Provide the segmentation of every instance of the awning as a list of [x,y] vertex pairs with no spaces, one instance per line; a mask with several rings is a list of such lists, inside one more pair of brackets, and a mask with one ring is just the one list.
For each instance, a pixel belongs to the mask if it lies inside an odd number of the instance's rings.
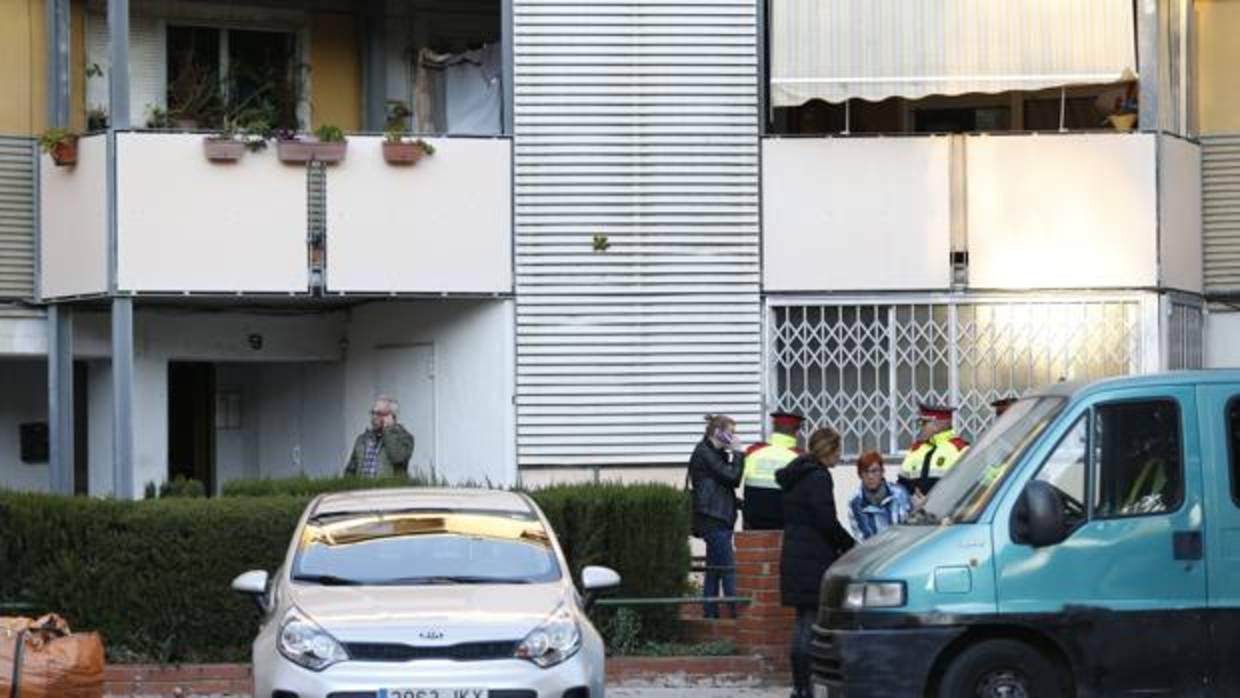
[[771,0],[770,31],[771,98],[773,106],[796,106],[815,98],[838,103],[854,97],[875,101],[897,96],[912,99],[935,95],[1042,89],[1074,84],[1105,83],[1134,78],[1136,71],[1133,0]]

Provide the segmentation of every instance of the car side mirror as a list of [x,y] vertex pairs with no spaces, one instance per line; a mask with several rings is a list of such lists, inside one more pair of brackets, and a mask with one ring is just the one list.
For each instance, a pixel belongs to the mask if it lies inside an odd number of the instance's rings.
[[265,613],[269,611],[267,599],[269,576],[267,572],[262,570],[251,570],[236,577],[230,586],[233,590],[251,597],[261,612]]
[[585,593],[585,606],[588,608],[592,606],[600,594],[618,588],[621,583],[621,577],[617,572],[609,568],[600,566],[587,566],[582,571],[582,587]]
[[1013,510],[1011,520],[1011,533],[1013,542],[1030,545],[1036,548],[1057,544],[1066,539],[1069,533],[1063,501],[1057,490],[1047,482],[1035,480],[1028,483],[1022,492]]

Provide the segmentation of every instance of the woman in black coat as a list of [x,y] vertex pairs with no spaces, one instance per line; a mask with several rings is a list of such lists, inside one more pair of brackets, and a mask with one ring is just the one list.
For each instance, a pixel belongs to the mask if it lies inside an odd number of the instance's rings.
[[[703,596],[707,599],[718,596],[721,586],[724,596],[732,597],[736,596],[733,536],[737,513],[736,487],[740,484],[743,471],[743,456],[733,448],[736,444],[735,423],[730,417],[720,415],[708,415],[706,433],[695,449],[690,459],[688,477],[691,482],[693,509],[692,534],[703,539],[706,545],[706,563],[708,568],[705,574]],[[704,615],[709,618],[718,617],[717,603],[705,603]],[[729,603],[732,617],[736,617],[736,603]]]
[[820,586],[823,575],[834,560],[852,547],[855,541],[838,520],[830,468],[839,460],[840,435],[831,428],[820,428],[811,435],[809,442],[810,453],[799,457],[776,473],[776,479],[783,492],[784,532],[781,559],[780,583],[782,604],[796,608],[796,618],[790,654],[794,680],[795,696],[808,698],[811,694],[809,646],[818,606]]

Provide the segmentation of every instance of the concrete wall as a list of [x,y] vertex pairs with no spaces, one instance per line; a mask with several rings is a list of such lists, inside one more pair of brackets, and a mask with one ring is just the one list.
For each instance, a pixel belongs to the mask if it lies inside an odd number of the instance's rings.
[[1240,312],[1211,311],[1207,316],[1206,325],[1206,343],[1205,366],[1209,368],[1240,368]]
[[[217,408],[216,455],[217,481],[246,477],[337,474],[342,469],[355,436],[365,424],[371,399],[384,388],[376,382],[379,351],[399,346],[432,346],[435,350],[433,394],[426,403],[433,416],[415,436],[421,448],[432,449],[437,473],[451,480],[515,482],[512,339],[514,318],[511,301],[468,301],[379,302],[341,311],[314,313],[252,313],[140,308],[135,312],[135,497],[147,483],[166,480],[168,445],[168,363],[174,361],[202,361],[216,363],[217,396],[232,393],[240,395],[240,421],[237,428],[224,428]],[[89,406],[90,490],[94,495],[112,492],[112,400],[108,316],[79,313],[75,320],[75,351],[90,361]],[[262,349],[251,347],[250,335],[262,335]],[[402,423],[419,423],[416,415],[402,413]],[[37,405],[46,404],[45,388],[39,388]],[[45,381],[45,367],[36,376]]]
[[216,440],[217,482],[243,478],[279,477],[304,473],[317,477],[338,474],[343,467],[348,447],[337,438],[338,428],[343,418],[344,366],[343,362],[308,362],[291,364],[262,365],[228,364],[218,366],[216,373],[217,396],[233,392],[241,397],[240,428],[231,430],[223,424],[217,411]]
[[1159,136],[1161,159],[1159,166],[1160,268],[1161,286],[1197,293],[1201,293],[1203,288],[1203,255],[1201,155],[1201,145],[1171,136]]
[[940,289],[950,286],[950,225],[949,138],[771,139],[763,140],[764,286],[767,291],[919,289]]
[[[118,135],[118,192],[117,285],[122,291],[271,292],[307,292],[308,286],[306,235],[307,186],[305,169],[280,163],[274,148],[246,155],[234,164],[210,163],[203,155],[203,136],[196,134],[127,134]],[[192,186],[166,186],[167,181],[192,182]],[[53,281],[45,276],[45,288]]]
[[[340,443],[351,444],[363,423],[375,394],[388,389],[376,383],[376,352],[384,348],[430,344],[434,349],[434,434],[430,439],[415,433],[418,444],[434,443],[433,461],[437,474],[453,481],[469,480],[511,483],[516,480],[513,335],[514,314],[512,301],[430,301],[375,303],[357,308],[352,313],[348,334],[347,379],[344,418],[339,436]],[[401,421],[410,424],[418,418],[405,409]],[[415,401],[409,396],[397,396],[406,407]]]
[[967,140],[969,285],[982,289],[1013,289],[1147,287],[1157,284],[1157,237],[1156,148],[1154,135],[1091,134],[1085,135],[979,136]]
[[107,149],[105,135],[96,135],[78,140],[78,163],[72,167],[55,167],[49,155],[43,154],[40,170],[40,235],[39,240],[40,294],[44,299],[107,292],[109,283],[109,246],[107,191]]
[[49,469],[47,463],[23,463],[20,459],[19,425],[28,422],[47,422],[47,367],[45,361],[33,359],[0,360],[0,385],[4,386],[3,397],[0,401],[0,487],[20,490],[41,491],[47,490],[49,485]]

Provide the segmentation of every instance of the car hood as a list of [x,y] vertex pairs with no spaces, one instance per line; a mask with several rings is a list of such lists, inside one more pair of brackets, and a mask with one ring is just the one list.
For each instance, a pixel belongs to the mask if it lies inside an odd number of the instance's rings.
[[570,592],[560,583],[511,585],[433,585],[394,587],[374,586],[321,586],[294,583],[290,585],[290,601],[315,622],[342,642],[398,643],[428,646],[447,646],[467,642],[520,641],[563,603],[575,603]]
[[866,579],[881,578],[891,573],[892,564],[904,558],[923,541],[942,533],[943,529],[937,526],[923,525],[903,525],[888,528],[876,536],[855,547],[831,566],[829,575],[852,579]]

